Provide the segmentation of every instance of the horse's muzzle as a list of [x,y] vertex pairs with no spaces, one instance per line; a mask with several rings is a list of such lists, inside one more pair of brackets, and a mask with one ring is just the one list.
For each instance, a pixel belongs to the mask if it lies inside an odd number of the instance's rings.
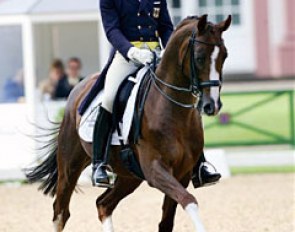
[[212,116],[217,115],[222,107],[222,103],[220,99],[218,101],[216,105],[215,102],[212,98],[210,98],[210,102],[204,104],[203,109],[205,114],[209,116]]

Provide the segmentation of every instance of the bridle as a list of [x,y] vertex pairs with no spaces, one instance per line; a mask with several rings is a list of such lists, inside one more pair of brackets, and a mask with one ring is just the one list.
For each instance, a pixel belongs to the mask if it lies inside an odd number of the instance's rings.
[[[151,74],[153,83],[156,88],[166,99],[175,104],[181,107],[186,108],[199,108],[201,104],[203,92],[203,88],[220,87],[223,83],[219,80],[215,80],[201,81],[199,77],[198,70],[195,63],[195,44],[198,43],[204,44],[208,46],[219,46],[223,45],[223,41],[216,43],[212,43],[204,41],[198,40],[196,38],[196,31],[193,32],[189,40],[189,43],[187,47],[186,52],[181,65],[182,73],[185,77],[184,70],[184,62],[189,52],[190,58],[190,86],[187,88],[173,85],[166,82],[162,80],[156,75],[154,70],[151,67],[150,70]],[[158,83],[163,85],[172,90],[181,92],[190,93],[197,99],[194,104],[186,104],[178,101],[174,99],[161,89]]]

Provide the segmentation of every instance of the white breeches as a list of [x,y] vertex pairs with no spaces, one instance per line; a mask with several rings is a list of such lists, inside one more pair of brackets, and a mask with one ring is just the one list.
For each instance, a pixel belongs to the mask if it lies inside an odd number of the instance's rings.
[[118,52],[117,51],[107,73],[105,83],[103,100],[102,101],[102,107],[106,109],[108,111],[112,113],[113,109],[113,105],[118,89],[120,85],[124,80],[126,76],[132,74],[138,68],[132,61],[128,61]]

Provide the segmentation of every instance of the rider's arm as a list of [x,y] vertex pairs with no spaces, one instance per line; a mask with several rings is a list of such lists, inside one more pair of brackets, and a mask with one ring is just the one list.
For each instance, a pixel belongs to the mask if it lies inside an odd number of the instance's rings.
[[162,0],[161,2],[161,6],[159,22],[159,28],[158,26],[159,33],[163,47],[165,48],[171,35],[172,34],[174,29],[169,12],[168,11],[167,4],[166,0]]
[[120,28],[120,19],[118,14],[113,0],[100,0],[100,7],[102,20],[104,28],[107,38],[114,48],[120,52],[125,58],[127,58],[127,54],[129,50],[133,46],[127,39],[123,34]]

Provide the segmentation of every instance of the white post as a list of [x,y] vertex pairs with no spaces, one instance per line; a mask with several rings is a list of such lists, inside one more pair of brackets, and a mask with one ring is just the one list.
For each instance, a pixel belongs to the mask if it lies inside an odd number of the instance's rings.
[[36,79],[36,71],[35,58],[34,35],[34,30],[32,22],[29,16],[24,16],[24,18],[22,26],[22,33],[23,55],[23,60],[24,76],[25,94],[25,98],[28,109],[28,116],[29,116],[31,120],[35,120],[35,107]]
[[188,16],[197,15],[198,11],[198,1],[194,0],[181,0],[181,8],[182,18],[186,18]]
[[110,52],[110,45],[105,35],[105,34],[101,21],[98,21],[98,34],[99,56],[99,70],[103,70],[102,69],[106,63],[108,59]]
[[[24,16],[22,23],[22,36],[23,58],[24,80],[25,97],[26,107],[26,117],[32,122],[36,121],[35,113],[36,113],[35,109],[36,99],[36,72],[35,59],[34,36],[34,30],[32,22],[29,16]],[[28,159],[32,163],[36,158],[35,148],[36,146],[36,142],[29,138],[26,144],[28,150],[30,151]],[[35,128],[28,122],[26,126],[26,134],[30,134],[35,135]]]

